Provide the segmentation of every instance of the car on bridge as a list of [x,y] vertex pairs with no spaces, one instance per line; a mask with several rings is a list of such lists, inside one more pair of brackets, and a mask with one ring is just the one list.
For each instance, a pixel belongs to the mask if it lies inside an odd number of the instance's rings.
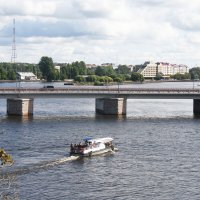
[[51,89],[55,87],[51,85],[47,85],[47,86],[42,87],[45,88],[51,88]]

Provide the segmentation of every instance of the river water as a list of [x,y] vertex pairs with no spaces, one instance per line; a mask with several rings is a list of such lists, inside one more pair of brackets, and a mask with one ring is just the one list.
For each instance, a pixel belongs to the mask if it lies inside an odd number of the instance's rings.
[[[34,115],[30,117],[11,117],[6,115],[6,100],[0,99],[0,147],[4,148],[13,158],[15,162],[11,167],[0,167],[0,199],[21,199],[25,200],[32,199],[49,199],[92,200],[96,199],[107,200],[130,200],[134,199],[139,200],[151,199],[156,200],[172,200],[176,199],[187,200],[200,200],[200,119],[193,117],[192,108],[193,104],[192,100],[128,100],[127,117],[112,117],[95,115],[95,99],[34,99]],[[77,160],[73,160],[68,157],[69,146],[71,142],[78,142],[87,136],[98,137],[113,137],[115,146],[120,150],[112,154]],[[184,83],[135,84],[128,87],[154,87],[171,88],[180,87],[189,88],[198,87],[197,83],[188,82]],[[21,83],[22,87],[30,86],[37,87],[42,87],[43,83]],[[1,83],[0,87],[15,86],[15,83]],[[55,83],[55,86],[60,86],[64,83]],[[119,87],[127,87],[123,84]]]

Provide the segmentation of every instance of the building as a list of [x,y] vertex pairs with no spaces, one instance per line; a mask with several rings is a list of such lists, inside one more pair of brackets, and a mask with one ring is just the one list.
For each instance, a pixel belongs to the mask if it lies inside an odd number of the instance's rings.
[[86,64],[86,68],[89,69],[98,67],[95,65],[97,64]]
[[55,68],[59,73],[60,71],[60,66],[56,65],[58,66],[54,66],[54,70]]
[[129,65],[127,66],[130,72],[134,72],[133,71],[134,66],[133,65]]
[[101,65],[102,67],[106,67],[111,66],[113,68],[115,68],[115,64],[113,63],[102,63]]
[[38,80],[36,75],[35,75],[31,72],[17,72],[17,79],[20,80]]
[[147,63],[146,61],[138,71],[138,73],[142,74],[144,78],[152,78],[156,77],[157,73],[157,64],[153,62],[149,61],[147,61]]
[[182,74],[190,72],[189,71],[189,67],[186,65],[182,65],[172,64],[165,62],[152,62],[148,61],[147,63],[146,61],[138,71],[138,73],[141,73],[144,77],[145,78],[152,78],[156,77],[157,74],[161,74],[163,77],[168,78],[172,75],[174,75],[178,73]]
[[187,65],[180,65],[167,63],[161,62],[159,62],[157,63],[158,67],[158,73],[164,74],[163,75],[163,77],[171,77],[169,76],[174,75],[178,73],[182,74],[190,72],[189,71],[189,69]]

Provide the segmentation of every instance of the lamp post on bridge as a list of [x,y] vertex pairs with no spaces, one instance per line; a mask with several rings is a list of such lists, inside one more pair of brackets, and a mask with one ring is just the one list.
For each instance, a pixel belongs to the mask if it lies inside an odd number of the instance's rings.
[[193,90],[195,87],[195,81],[198,81],[199,79],[198,75],[194,75],[193,84]]
[[118,94],[119,92],[119,86],[120,82],[118,80],[117,84],[118,82]]

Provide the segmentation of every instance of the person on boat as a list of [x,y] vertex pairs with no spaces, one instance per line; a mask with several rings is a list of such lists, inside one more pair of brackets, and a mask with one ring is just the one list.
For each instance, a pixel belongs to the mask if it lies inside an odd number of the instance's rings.
[[96,142],[94,140],[94,143],[92,145],[95,149],[96,146]]
[[70,152],[74,152],[74,146],[71,142],[70,148]]

